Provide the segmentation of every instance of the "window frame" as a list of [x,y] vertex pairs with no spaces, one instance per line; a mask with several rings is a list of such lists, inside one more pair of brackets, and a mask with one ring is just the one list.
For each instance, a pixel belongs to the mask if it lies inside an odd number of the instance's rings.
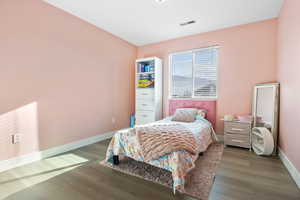
[[[190,50],[177,52],[171,53],[169,55],[169,75],[170,73],[169,80],[169,88],[168,95],[169,99],[175,99],[182,100],[180,99],[189,100],[216,100],[218,99],[219,83],[219,52],[220,47],[217,45],[213,46],[211,46],[207,47],[194,49]],[[216,49],[218,50],[216,56],[216,95],[213,97],[209,96],[205,96],[199,97],[200,96],[195,96],[194,92],[195,86],[195,82],[194,78],[195,76],[195,72],[194,68],[196,64],[195,63],[195,53],[199,51],[207,50],[208,49]],[[193,54],[192,63],[193,67],[192,68],[192,76],[193,80],[192,89],[192,96],[190,97],[174,97],[172,93],[173,93],[173,68],[172,57],[175,55],[185,54],[187,53],[191,53]]]

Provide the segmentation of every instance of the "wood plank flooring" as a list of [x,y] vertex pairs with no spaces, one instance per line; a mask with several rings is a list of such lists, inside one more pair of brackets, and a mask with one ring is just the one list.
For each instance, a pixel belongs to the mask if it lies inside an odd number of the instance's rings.
[[[103,199],[108,200],[167,200],[172,199],[177,200],[192,200],[192,198],[178,194],[174,196],[169,188],[153,183],[106,168],[98,164],[100,160],[104,160],[107,145],[110,141],[106,140],[86,147],[24,166],[0,173],[0,199],[13,200],[99,200]],[[240,148],[226,147],[209,200],[296,200],[300,200],[300,191],[289,175],[286,169],[278,158],[273,158],[259,157],[248,151]]]

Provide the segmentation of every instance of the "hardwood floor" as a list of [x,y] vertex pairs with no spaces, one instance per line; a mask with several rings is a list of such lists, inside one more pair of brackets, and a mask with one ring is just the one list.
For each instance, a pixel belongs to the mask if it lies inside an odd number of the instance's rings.
[[[7,171],[0,174],[0,199],[19,200],[82,200],[97,200],[101,199],[110,200],[154,200],[176,199],[191,200],[192,198],[178,194],[174,196],[169,188],[153,183],[106,168],[98,164],[99,161],[104,159],[107,145],[109,141],[108,140],[60,155]],[[210,197],[211,200],[251,200],[255,199],[260,200],[300,200],[300,191],[289,175],[286,169],[278,158],[273,158],[259,157],[246,150],[230,147],[226,147]]]

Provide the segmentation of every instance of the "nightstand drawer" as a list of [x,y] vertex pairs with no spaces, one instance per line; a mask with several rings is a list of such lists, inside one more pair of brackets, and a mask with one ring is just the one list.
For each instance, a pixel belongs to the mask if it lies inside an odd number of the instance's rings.
[[230,145],[242,147],[249,148],[250,146],[250,136],[239,135],[235,134],[230,134],[226,133],[225,136],[224,141],[226,145]]
[[246,134],[250,134],[251,130],[251,124],[243,123],[230,122],[226,122],[224,128],[225,132],[231,133]]

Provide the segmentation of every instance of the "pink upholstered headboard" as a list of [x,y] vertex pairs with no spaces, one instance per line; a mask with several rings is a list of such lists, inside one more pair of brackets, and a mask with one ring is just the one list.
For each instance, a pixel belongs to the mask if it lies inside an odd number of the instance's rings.
[[204,109],[208,111],[206,119],[209,120],[215,127],[216,119],[216,101],[195,100],[169,100],[169,115],[173,115],[175,112],[177,108],[191,108]]

